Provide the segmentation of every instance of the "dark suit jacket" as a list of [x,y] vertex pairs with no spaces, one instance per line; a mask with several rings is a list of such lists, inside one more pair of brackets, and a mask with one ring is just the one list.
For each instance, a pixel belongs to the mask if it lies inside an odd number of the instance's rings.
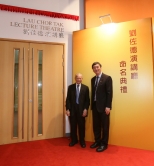
[[[89,90],[88,86],[87,86],[83,84],[81,84],[81,87],[79,97],[79,107],[80,115],[82,116],[84,108],[85,110],[86,108],[87,112],[90,104],[89,94]],[[74,114],[76,103],[76,84],[73,84],[69,86],[68,89],[66,101],[66,110],[69,110],[70,112],[70,116],[73,116]]]
[[[98,112],[103,112],[105,109],[107,107],[111,109],[112,107],[112,98],[113,94],[112,83],[112,78],[109,76],[103,73],[102,74],[98,84],[96,92],[96,105]],[[92,107],[93,109],[93,104],[95,92],[95,88],[94,90],[96,76],[91,79],[92,95]]]

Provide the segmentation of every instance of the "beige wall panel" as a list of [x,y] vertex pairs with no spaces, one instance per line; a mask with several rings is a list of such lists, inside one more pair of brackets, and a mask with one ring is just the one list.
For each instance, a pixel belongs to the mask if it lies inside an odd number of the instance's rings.
[[[109,144],[145,149],[154,150],[154,131],[153,133],[154,125],[154,113],[153,90],[153,62],[152,41],[152,37],[151,18],[146,19],[138,20],[121,23],[113,25],[108,24],[101,27],[93,28],[74,32],[73,37],[73,75],[78,72],[81,72],[83,75],[83,83],[89,86],[91,90],[91,79],[94,75],[91,66],[94,61],[99,61],[102,65],[102,71],[107,74],[112,76],[113,82],[113,107],[111,113],[111,118],[110,137]],[[92,127],[92,117],[91,110],[89,110],[89,115],[86,121],[86,140],[90,141],[94,141]],[[120,79],[123,77],[119,74],[121,69],[126,69],[126,76],[122,76],[127,79],[127,83],[120,83]],[[127,93],[121,93],[120,86],[127,86]],[[131,71],[130,65],[135,64],[138,66],[138,70]],[[138,75],[138,79],[131,79],[131,73],[136,72]],[[137,47],[137,52],[133,54],[129,51],[131,47]],[[131,62],[131,56],[137,55],[137,62]],[[120,67],[120,61],[126,61],[126,67]],[[135,45],[130,45],[130,39],[133,39],[134,37],[136,41]],[[135,29],[136,35],[130,37],[130,32]]]

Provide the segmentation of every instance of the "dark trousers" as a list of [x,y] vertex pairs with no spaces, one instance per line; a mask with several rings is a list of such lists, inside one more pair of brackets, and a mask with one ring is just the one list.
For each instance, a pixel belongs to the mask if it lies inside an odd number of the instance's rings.
[[76,108],[74,113],[73,115],[69,117],[70,121],[71,131],[71,137],[72,141],[76,141],[75,142],[78,140],[77,133],[77,127],[78,129],[79,139],[81,143],[84,142],[85,134],[85,117],[82,117],[80,114],[79,110],[79,106],[80,105],[76,104]]
[[108,145],[109,133],[109,129],[110,115],[106,115],[105,110],[102,112],[98,112],[97,108],[96,107],[96,102],[94,102],[92,111],[93,115],[93,130],[95,139],[95,143],[96,142],[102,143],[100,144],[103,145],[107,146]]

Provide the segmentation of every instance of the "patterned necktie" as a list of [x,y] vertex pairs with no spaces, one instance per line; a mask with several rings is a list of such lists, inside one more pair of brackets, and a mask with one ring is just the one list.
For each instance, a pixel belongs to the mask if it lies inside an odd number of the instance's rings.
[[95,91],[96,91],[98,83],[98,81],[99,77],[97,75],[95,84],[94,88],[95,86]]
[[96,93],[98,82],[99,77],[97,75],[94,88],[95,93],[94,100],[95,102],[96,100]]
[[76,90],[76,103],[79,104],[79,85],[78,83]]

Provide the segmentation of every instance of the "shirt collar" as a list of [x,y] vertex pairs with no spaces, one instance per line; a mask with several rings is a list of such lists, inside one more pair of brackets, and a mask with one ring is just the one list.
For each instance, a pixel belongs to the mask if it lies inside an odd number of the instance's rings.
[[100,78],[102,74],[101,72],[100,75],[97,76],[96,74],[96,77]]

